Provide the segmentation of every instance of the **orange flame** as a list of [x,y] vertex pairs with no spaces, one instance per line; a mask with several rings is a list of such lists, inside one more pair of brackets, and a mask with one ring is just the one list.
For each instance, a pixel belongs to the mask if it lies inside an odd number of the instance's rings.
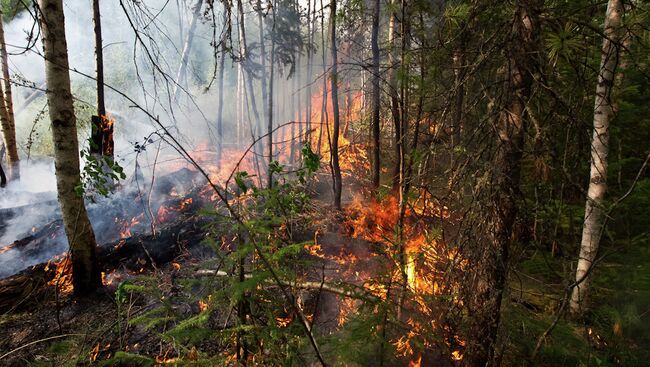
[[73,291],[72,278],[72,265],[68,255],[68,254],[56,256],[53,260],[49,260],[44,269],[47,272],[53,268],[56,275],[46,284],[56,287],[58,292],[62,294],[69,294]]

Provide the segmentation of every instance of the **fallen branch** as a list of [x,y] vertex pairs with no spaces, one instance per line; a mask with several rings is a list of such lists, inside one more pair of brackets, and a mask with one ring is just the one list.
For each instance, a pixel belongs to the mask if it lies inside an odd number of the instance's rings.
[[[324,291],[345,297],[373,301],[377,301],[380,299],[364,290],[364,292],[357,292],[334,285],[319,281],[318,282],[310,281],[290,282],[282,281],[281,286],[299,289],[316,290]],[[217,271],[210,269],[201,269],[196,271],[196,276],[234,277],[234,275],[222,270]],[[277,285],[275,281],[267,281],[268,285]],[[252,274],[245,274],[246,279],[252,279]]]

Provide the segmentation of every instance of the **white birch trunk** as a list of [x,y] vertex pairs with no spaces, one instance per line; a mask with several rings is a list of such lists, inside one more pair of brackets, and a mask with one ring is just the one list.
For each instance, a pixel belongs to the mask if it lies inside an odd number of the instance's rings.
[[609,126],[612,113],[612,102],[610,98],[615,77],[615,71],[618,61],[618,44],[620,36],[619,31],[623,10],[622,0],[609,0],[604,25],[604,38],[602,48],[601,62],[596,90],[593,124],[594,127],[591,146],[591,157],[590,178],[585,210],[585,218],[576,275],[576,281],[577,285],[573,290],[570,306],[570,310],[574,315],[582,312],[589,287],[590,269],[596,257],[601,237],[605,215],[605,211],[603,207],[605,194],[607,189],[607,177],[609,146]]
[[70,83],[67,45],[65,36],[63,7],[62,0],[39,0],[40,9],[39,18],[41,27],[44,52],[47,89],[46,93],[54,143],[57,192],[65,231],[70,245],[74,291],[76,295],[85,295],[102,286],[100,271],[97,260],[95,236],[84,205],[84,199],[74,190],[80,181],[80,166],[78,138]]
[[2,20],[3,14],[0,9],[0,59],[2,63],[2,73],[3,81],[1,89],[2,93],[0,104],[2,111],[1,118],[4,141],[7,151],[7,161],[10,171],[10,175],[11,179],[19,179],[19,158],[17,148],[15,125],[11,87],[9,72],[8,59],[6,47]]

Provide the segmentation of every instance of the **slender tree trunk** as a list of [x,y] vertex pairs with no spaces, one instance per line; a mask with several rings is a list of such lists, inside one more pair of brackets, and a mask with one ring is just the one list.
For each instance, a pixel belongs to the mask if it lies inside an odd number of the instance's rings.
[[[297,108],[296,112],[297,120],[297,124],[296,128],[297,132],[297,158],[299,162],[301,158],[301,149],[303,142],[303,129],[302,129],[304,121],[303,116],[302,95],[301,91],[302,83],[302,71],[301,64],[302,58],[300,55],[298,58],[298,67],[296,71],[296,85],[295,92],[297,95]],[[294,144],[294,142],[291,143]]]
[[372,49],[372,115],[371,119],[372,139],[372,184],[375,189],[378,189],[380,184],[380,77],[379,73],[380,69],[380,58],[378,42],[379,27],[381,0],[375,0],[374,5],[372,23],[371,45]]
[[402,126],[400,116],[400,112],[397,77],[398,62],[395,55],[397,31],[395,7],[398,0],[391,0],[391,9],[390,13],[388,37],[389,45],[388,59],[389,65],[389,74],[388,78],[389,84],[388,88],[390,99],[391,112],[394,126],[394,163],[392,177],[392,183],[393,191],[396,193],[399,187],[400,165],[400,158],[402,142]]
[[[105,105],[104,71],[103,48],[100,5],[99,0],[93,0],[93,16],[95,43],[96,65],[97,106],[97,116],[93,116],[92,133],[92,139],[95,145],[99,145],[99,154],[105,157],[113,158],[114,154],[114,141],[113,136],[114,128],[113,121],[108,118]],[[93,146],[90,151],[93,152]]]
[[[267,181],[268,188],[273,188],[273,173],[271,169],[271,164],[274,160],[273,149],[273,99],[274,77],[275,49],[275,41],[273,37],[271,41],[270,69],[268,97],[268,114],[267,137],[267,148],[269,167],[267,175]],[[273,22],[272,33],[275,32],[276,11],[275,0],[272,9],[272,17]]]
[[[319,131],[317,151],[319,156],[321,153],[323,129],[327,129],[327,133],[329,136],[329,120],[327,104],[328,95],[327,76],[327,64],[326,45],[327,39],[325,35],[324,20],[324,12],[325,12],[323,0],[320,0],[321,14],[320,20],[321,36],[321,47],[323,71],[323,87],[321,110],[320,126]],[[330,155],[330,162],[331,160],[331,153]]]
[[334,205],[336,209],[341,210],[341,197],[342,191],[341,172],[339,162],[339,153],[338,149],[340,122],[338,96],[338,68],[336,34],[336,10],[337,0],[331,0],[330,4],[331,34],[331,55],[332,59],[331,78],[331,94],[333,109],[333,125],[331,151],[333,169],[334,187]]
[[573,290],[570,305],[571,314],[578,315],[583,313],[589,289],[590,269],[596,257],[602,233],[605,215],[604,200],[607,188],[607,180],[609,145],[609,127],[612,114],[612,105],[611,96],[618,60],[618,43],[620,39],[620,28],[623,11],[622,0],[609,0],[605,17],[604,34],[601,57],[601,62],[596,91],[593,122],[594,127],[591,146],[591,155],[590,178],[585,209],[585,216],[576,276],[577,285]]
[[238,31],[239,51],[238,74],[238,93],[239,102],[238,117],[237,121],[238,125],[238,138],[240,143],[241,143],[244,133],[243,131],[245,127],[244,121],[245,99],[245,90],[246,86],[244,64],[248,56],[245,27],[245,17],[243,9],[243,5],[241,0],[237,0],[238,20]]
[[74,291],[76,295],[85,295],[102,286],[96,251],[96,243],[93,230],[86,212],[83,198],[74,191],[80,180],[80,165],[76,123],[70,86],[69,67],[64,25],[64,17],[62,0],[40,0],[40,22],[46,67],[47,97],[54,144],[57,190],[65,231],[70,245]]
[[262,116],[263,120],[266,120],[268,112],[267,110],[268,106],[267,76],[266,65],[266,55],[264,26],[263,15],[263,11],[261,3],[261,0],[257,0],[258,27],[259,29],[260,56],[261,74],[261,86],[263,106],[263,112]]
[[3,14],[0,9],[0,58],[2,62],[2,68],[3,82],[0,90],[1,94],[0,107],[3,110],[0,119],[4,141],[7,152],[7,160],[11,180],[19,179],[20,175],[19,166],[19,159],[17,147],[14,116],[12,95],[7,52],[4,33],[3,20]]
[[4,188],[6,186],[7,182],[7,178],[4,170],[2,166],[2,161],[1,157],[3,157],[5,153],[6,149],[4,148],[7,148],[3,145],[0,149],[0,188]]
[[[221,167],[223,150],[223,114],[224,90],[225,60],[227,53],[227,48],[225,43],[225,39],[222,39],[222,46],[221,44],[222,54],[219,62],[218,79],[218,98],[217,121],[217,156],[216,158],[218,167]],[[229,11],[224,8],[224,24],[229,23]]]
[[[246,98],[245,98],[247,106],[251,106],[255,120],[254,126],[250,121],[250,113],[247,114],[249,121],[250,134],[253,142],[257,139],[258,134],[262,131],[262,120],[259,113],[257,104],[255,91],[253,85],[253,75],[249,72],[248,63],[249,63],[248,46],[246,42],[245,17],[242,1],[238,0],[237,4],[239,15],[239,21],[240,49],[240,63],[246,72],[242,76],[243,79],[248,89],[248,95],[250,99],[250,104]],[[258,157],[263,154],[263,149],[260,151],[260,145],[256,144],[252,147],[255,153],[255,164],[258,169],[260,168]],[[247,112],[250,110],[246,107]]]
[[[313,52],[312,48],[313,38],[313,30],[314,26],[312,23],[311,0],[308,0],[307,5],[307,33],[308,31],[307,64],[306,78],[307,82],[305,103],[306,103],[305,119],[305,128],[306,134],[305,138],[308,144],[311,146],[311,133],[312,125],[311,121],[312,117],[312,91],[311,87],[312,81],[312,76]],[[317,2],[314,0],[314,8]]]
[[345,95],[345,124],[341,133],[344,138],[348,140],[348,132],[349,128],[352,118],[352,104],[351,81],[348,79],[345,84],[346,84]]
[[[400,85],[400,105],[402,106],[400,120],[400,133],[401,141],[399,145],[399,183],[398,224],[397,228],[398,234],[399,254],[400,268],[403,283],[399,298],[397,313],[398,320],[400,319],[401,311],[409,280],[407,272],[407,257],[404,240],[404,217],[401,213],[405,212],[406,207],[408,203],[408,191],[406,166],[407,150],[407,136],[409,116],[409,91],[408,78],[403,76]],[[401,35],[400,68],[400,75],[406,76],[409,72],[406,55],[409,46],[408,35],[409,18],[410,14],[407,14],[408,4],[407,0],[401,0],[401,14],[400,31]]]
[[468,302],[471,319],[464,362],[466,366],[488,366],[498,365],[495,356],[495,351],[502,298],[506,283],[511,237],[518,212],[518,202],[521,197],[520,184],[521,161],[526,135],[525,111],[531,92],[534,79],[532,73],[536,68],[535,63],[539,48],[539,37],[540,33],[539,14],[543,6],[543,0],[521,0],[516,3],[510,41],[507,47],[508,64],[504,68],[507,78],[504,103],[501,105],[496,125],[498,137],[497,146],[492,167],[492,180],[488,202],[484,215],[486,228],[485,241],[473,256],[474,283]]
[[90,151],[94,156],[98,157],[102,156],[103,140],[104,120],[106,112],[105,107],[103,70],[103,57],[100,7],[99,0],[92,0],[93,12],[93,16],[95,43],[96,71],[97,115],[91,117],[91,138]]
[[190,24],[183,47],[179,67],[176,78],[176,82],[173,93],[174,101],[177,101],[180,93],[180,86],[184,84],[187,78],[187,67],[194,37],[198,19],[201,15],[202,4],[203,0],[197,0],[193,8]]
[[224,69],[225,65],[226,49],[222,45],[222,54],[221,59],[219,63],[218,82],[218,98],[217,121],[217,156],[216,158],[218,167],[221,167],[221,162],[223,151],[223,102],[224,98],[223,97],[224,93],[223,89],[224,81]]
[[5,187],[7,182],[7,178],[1,163],[0,161],[0,188],[4,188]]
[[460,141],[463,128],[464,99],[465,97],[465,83],[464,81],[466,73],[465,66],[465,30],[463,29],[459,37],[459,45],[453,50],[452,61],[454,69],[454,80],[455,90],[453,115],[452,119],[451,150],[451,165],[454,166],[455,149]]

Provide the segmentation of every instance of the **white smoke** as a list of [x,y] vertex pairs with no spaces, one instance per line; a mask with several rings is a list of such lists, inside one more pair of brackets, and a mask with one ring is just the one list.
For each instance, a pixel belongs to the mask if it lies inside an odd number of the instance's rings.
[[[96,231],[109,227],[115,218],[102,216],[102,206],[113,207],[132,202],[135,186],[136,158],[143,175],[137,187],[146,192],[156,157],[158,162],[183,162],[177,151],[164,142],[157,153],[159,136],[151,134],[161,129],[149,116],[156,116],[189,151],[198,145],[214,147],[216,134],[217,86],[216,80],[206,89],[215,74],[214,41],[219,42],[223,29],[220,4],[215,1],[215,14],[205,13],[197,23],[185,82],[181,83],[180,97],[176,102],[172,93],[191,16],[191,8],[197,1],[135,0],[101,1],[105,83],[128,96],[138,106],[110,88],[106,87],[106,109],[115,119],[115,156],[128,175],[125,189],[108,199],[87,205]],[[59,216],[56,201],[56,182],[51,158],[42,156],[53,154],[45,96],[36,89],[44,88],[45,74],[41,40],[32,38],[38,36],[38,28],[31,10],[22,12],[4,27],[10,62],[19,149],[22,161],[20,181],[13,181],[0,194],[0,210],[37,204],[36,209],[20,211],[8,219],[0,219],[0,247],[20,239],[47,224]],[[90,134],[89,119],[95,112],[95,80],[86,76],[95,77],[94,39],[91,0],[64,0],[65,24],[73,91],[76,101],[80,145],[85,145]],[[235,141],[237,64],[227,55],[225,64],[223,128],[226,142]],[[58,236],[48,253],[26,257],[12,250],[0,255],[0,267],[10,269],[1,273],[0,277],[42,261],[67,248],[65,236]],[[281,79],[276,82],[276,100],[286,102],[275,109],[279,111],[276,123],[280,124],[294,118],[286,101],[294,96],[293,82]],[[246,23],[248,42],[252,49],[257,39],[257,16],[249,9]],[[264,102],[259,94],[260,82],[255,80],[258,111],[262,114]],[[232,16],[233,48],[237,48],[237,16]],[[134,143],[144,144],[150,139],[146,149],[136,152]],[[303,77],[303,84],[310,83],[309,78]],[[315,74],[322,71],[314,67]]]

